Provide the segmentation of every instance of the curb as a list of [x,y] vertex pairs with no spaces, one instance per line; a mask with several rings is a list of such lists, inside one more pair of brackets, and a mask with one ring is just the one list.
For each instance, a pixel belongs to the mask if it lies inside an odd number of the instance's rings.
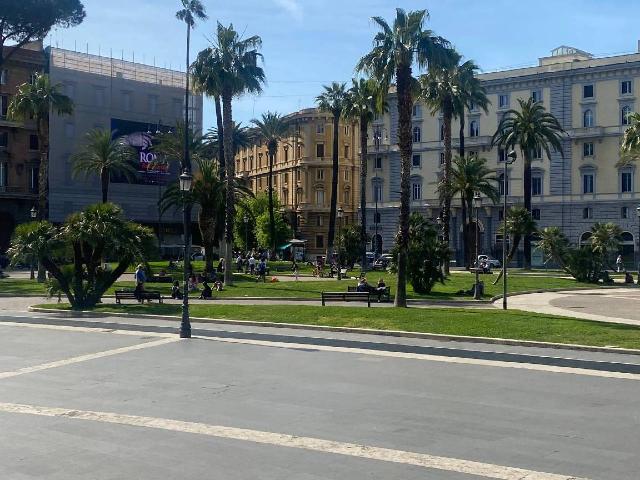
[[[622,284],[618,285],[604,285],[591,287],[585,286],[586,287],[564,288],[540,289],[508,293],[506,298],[517,296],[539,293],[568,292],[572,292],[584,290],[610,289],[629,288],[638,288],[637,284]],[[493,303],[504,298],[502,294],[490,298],[487,302]]]
[[[640,349],[631,349],[611,347],[603,347],[583,345],[496,338],[452,335],[390,330],[381,330],[360,328],[342,327],[251,321],[192,317],[191,321],[195,323],[203,323],[280,328],[287,328],[297,330],[320,331],[341,333],[362,334],[407,338],[412,338],[450,342],[461,342],[555,349],[633,355],[640,355]],[[144,314],[136,314],[81,311],[71,311],[33,307],[28,307],[29,312],[57,314],[62,317],[104,318],[111,317],[136,318],[145,318],[170,321],[180,321],[179,317],[171,316]]]

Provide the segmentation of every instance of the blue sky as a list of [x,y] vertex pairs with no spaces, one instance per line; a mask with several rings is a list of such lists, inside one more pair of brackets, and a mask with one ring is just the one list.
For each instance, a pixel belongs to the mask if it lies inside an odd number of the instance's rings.
[[[375,29],[369,18],[375,14],[391,20],[396,6],[411,9],[427,8],[431,16],[426,26],[450,40],[465,57],[473,59],[486,71],[535,64],[540,56],[547,56],[551,49],[562,44],[574,46],[598,55],[636,52],[640,31],[636,26],[640,13],[640,2],[621,2],[617,0],[540,0],[536,1],[492,0],[444,0],[422,1],[408,0],[401,3],[383,0],[203,0],[210,18],[206,23],[198,25],[193,35],[192,56],[206,46],[218,20],[226,24],[232,22],[238,31],[262,36],[267,82],[263,95],[243,97],[234,103],[234,119],[247,123],[253,118],[268,110],[284,113],[311,106],[324,85],[334,80],[346,81],[352,78],[355,62],[370,48]],[[110,48],[118,58],[124,50],[124,58],[152,64],[154,57],[157,65],[185,69],[185,28],[174,16],[180,2],[176,0],[83,0],[88,17],[80,27],[52,32],[46,43],[83,51],[88,47],[90,53],[108,53]],[[205,128],[213,124],[212,104],[205,100]]]

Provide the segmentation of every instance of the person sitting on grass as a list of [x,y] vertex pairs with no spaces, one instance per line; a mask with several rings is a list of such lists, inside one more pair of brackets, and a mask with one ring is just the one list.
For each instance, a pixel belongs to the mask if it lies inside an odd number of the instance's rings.
[[180,289],[178,280],[177,282],[176,280],[173,284],[171,291],[171,298],[180,300],[184,297]]
[[203,283],[203,289],[201,294],[199,298],[204,300],[211,299],[212,297],[212,290],[211,288],[206,281],[204,282]]
[[189,292],[198,291],[197,282],[196,276],[192,275],[189,277],[188,284],[188,288]]
[[219,280],[215,280],[214,282],[214,286],[215,290],[219,292],[223,291],[223,282]]

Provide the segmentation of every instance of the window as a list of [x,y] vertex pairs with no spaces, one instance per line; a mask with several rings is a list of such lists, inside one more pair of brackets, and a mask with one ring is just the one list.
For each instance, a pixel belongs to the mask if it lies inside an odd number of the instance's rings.
[[629,116],[632,114],[630,105],[626,105],[622,107],[621,112],[621,125],[629,125],[630,121]]
[[624,80],[626,81],[621,81],[620,86],[620,91],[621,95],[628,95],[632,94],[632,82],[629,80]]
[[297,148],[297,158],[301,158],[302,156],[302,146],[298,145]]
[[345,136],[349,136],[350,132],[350,127],[347,125],[345,125],[344,128],[344,134]]
[[628,212],[628,207],[621,207],[621,210],[620,215],[622,219],[627,219],[629,215]]
[[591,172],[587,174],[583,174],[583,194],[590,194],[594,193],[594,176]]
[[29,84],[34,85],[35,85],[37,77],[37,73],[31,73],[29,76]]
[[374,202],[382,202],[383,200],[383,196],[382,198],[383,193],[382,188],[382,184],[378,183],[375,183],[373,188],[374,198]]
[[37,167],[31,167],[29,171],[29,189],[31,193],[37,193],[39,184],[38,180],[39,172],[39,168]]
[[131,109],[131,93],[129,92],[122,92],[122,109],[125,111],[130,111]]
[[345,190],[343,193],[343,203],[348,205],[349,204],[351,203],[351,197],[350,192],[349,190]]
[[346,170],[345,168],[344,172],[343,177],[344,175],[344,181],[347,182],[349,181],[349,170]]
[[540,209],[536,208],[534,208],[533,210],[532,208],[531,215],[533,220],[540,220],[541,216],[541,212]]
[[323,216],[321,215],[317,215],[316,220],[316,226],[320,227],[323,226]]
[[538,196],[542,195],[542,190],[543,186],[542,181],[542,177],[540,176],[535,176],[530,180],[532,180],[531,185],[531,194],[534,196]]
[[587,128],[589,127],[593,127],[594,119],[592,110],[588,109],[584,111],[583,118],[583,127]]
[[422,197],[422,182],[418,180],[414,180],[412,183],[412,200],[420,200]]
[[413,128],[413,138],[412,136],[413,143],[417,143],[421,142],[421,131],[420,127],[416,126],[414,127]]
[[583,213],[582,215],[583,219],[589,219],[593,218],[593,209],[590,207],[586,207],[584,208],[583,209]]
[[158,96],[156,95],[149,95],[148,100],[148,107],[149,113],[153,114],[157,114],[158,110]]
[[[498,212],[498,219],[499,221],[503,221],[504,219],[504,213],[503,209],[500,209]],[[502,235],[496,235],[496,242],[502,242]],[[500,237],[499,241],[498,238],[498,237]]]
[[506,189],[505,188],[505,184],[504,173],[503,173],[498,176],[499,187],[499,194],[501,195],[505,195],[505,189],[506,191],[506,195],[509,195],[509,183],[507,178],[507,182]]
[[440,152],[439,159],[439,163],[440,165],[444,165],[445,163],[445,156],[444,152]]
[[324,248],[324,239],[323,235],[316,235],[316,248]]
[[37,135],[31,134],[29,137],[29,149],[33,151],[37,151],[39,148],[39,140]]
[[316,172],[316,179],[319,180],[324,180],[324,170],[322,169],[317,169]]
[[263,188],[262,187],[262,178],[258,178],[257,182],[258,188],[259,189]]
[[258,156],[258,161],[257,168],[261,168],[262,166],[263,153],[259,153]]
[[506,149],[504,149],[500,148],[498,151],[498,162],[505,162],[507,159],[507,153]]
[[4,69],[0,70],[0,85],[5,85],[7,84],[8,76],[8,70]]
[[0,162],[0,187],[6,187],[8,184],[8,163],[6,162]]
[[594,96],[594,87],[591,83],[590,85],[583,85],[583,98],[593,98]]
[[378,224],[381,223],[381,214],[379,212],[375,212],[377,213],[374,213],[374,224]]
[[474,120],[470,122],[469,127],[469,136],[472,137],[477,137],[479,134],[479,125],[478,121]]
[[630,172],[621,172],[620,176],[621,184],[621,192],[623,193],[627,193],[632,191],[633,190],[632,185],[632,173]]
[[283,175],[283,182],[284,184],[288,184],[288,172],[285,172]]
[[320,190],[316,190],[316,205],[320,206],[324,206],[325,197],[324,194],[325,193],[324,190],[318,189]]
[[374,161],[374,168],[377,169],[382,169],[382,157],[376,157]]
[[8,132],[0,132],[0,148],[4,148],[8,147]]
[[531,99],[535,102],[542,102],[542,92],[539,90],[533,90],[531,93]]
[[469,151],[468,155],[470,158],[474,158],[477,159],[479,154],[478,155],[478,151]]
[[316,124],[316,133],[319,134],[324,134],[324,123],[319,122],[319,123]]
[[440,141],[443,141],[445,136],[445,132],[444,125],[442,122],[440,125]]
[[284,147],[284,162],[287,163],[289,159],[288,157],[289,157],[288,153],[289,151],[288,147]]
[[538,147],[533,149],[532,154],[532,159],[537,160],[543,159],[542,158],[542,147],[538,146]]
[[472,112],[477,110],[477,106],[474,102],[470,102],[468,106],[469,111],[471,111]]
[[324,144],[320,143],[318,144],[316,144],[316,157],[319,158],[323,158],[325,153],[324,148]]
[[9,99],[10,98],[6,95],[0,95],[0,118],[5,118],[7,115]]
[[592,157],[594,154],[594,143],[592,142],[585,142],[583,145],[583,156],[586,157]]
[[412,167],[415,168],[420,168],[421,164],[421,155],[419,154],[414,154],[412,157]]
[[419,104],[414,104],[413,106],[412,113],[413,117],[420,117],[421,115],[421,109]]
[[349,157],[349,145],[345,145],[344,148],[344,157],[348,159]]
[[506,94],[500,94],[498,97],[498,104],[499,108],[508,108],[509,106],[509,96]]

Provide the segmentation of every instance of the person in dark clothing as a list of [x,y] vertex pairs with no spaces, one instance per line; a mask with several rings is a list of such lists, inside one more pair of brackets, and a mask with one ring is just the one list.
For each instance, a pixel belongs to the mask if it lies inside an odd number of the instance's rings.
[[211,299],[212,297],[212,290],[211,288],[206,281],[204,282],[203,283],[203,289],[201,294],[200,299]]
[[173,284],[171,291],[171,298],[174,299],[182,299],[183,295],[180,289],[178,280],[177,282],[176,280]]

